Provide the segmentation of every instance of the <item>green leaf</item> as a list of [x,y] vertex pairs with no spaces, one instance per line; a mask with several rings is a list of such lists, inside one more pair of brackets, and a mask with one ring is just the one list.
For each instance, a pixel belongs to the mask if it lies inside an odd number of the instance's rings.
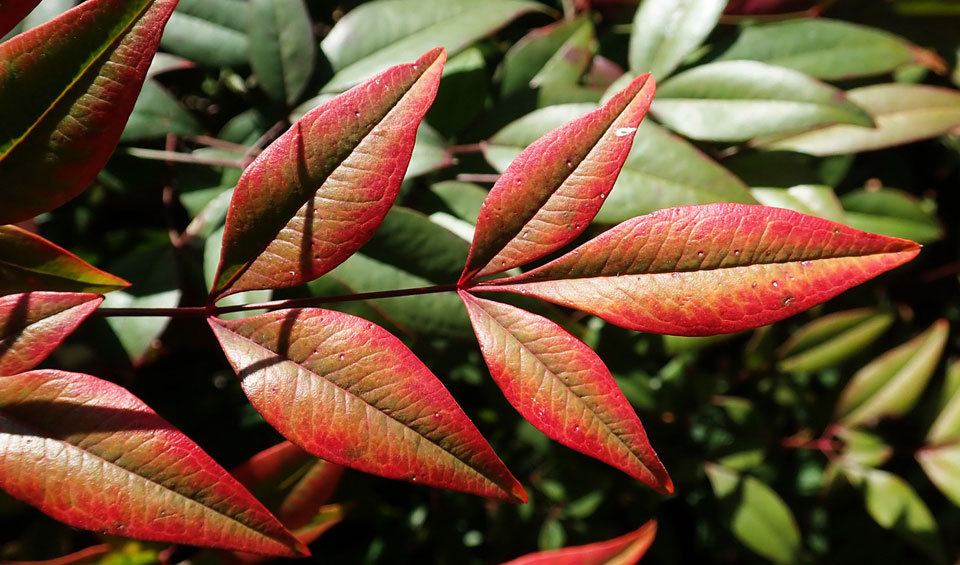
[[847,92],[849,101],[858,105],[871,115],[876,125],[873,129],[867,124],[838,124],[760,143],[766,148],[789,150],[821,156],[855,153],[891,147],[938,136],[960,126],[960,92],[952,89],[924,85],[904,84],[881,84],[854,89]]
[[427,114],[426,121],[444,136],[453,136],[471,124],[484,109],[490,90],[489,72],[483,49],[476,47],[470,47],[450,58],[445,66],[444,74],[439,87],[436,99]]
[[796,70],[816,78],[827,80],[846,80],[858,77],[890,73],[899,67],[914,62],[914,52],[920,50],[902,38],[882,30],[852,23],[822,18],[798,18],[783,21],[745,27],[732,45],[715,60],[753,60]]
[[90,265],[75,255],[39,236],[12,225],[0,226],[0,295],[33,291],[55,291],[104,293],[130,286],[126,281]]
[[290,107],[303,95],[312,75],[315,63],[316,51],[311,19],[303,0],[251,0],[249,22],[250,64],[262,90],[275,102]]
[[960,440],[960,361],[955,361],[948,366],[946,377],[941,394],[940,409],[938,415],[928,431],[926,439],[927,443],[933,445],[951,442]]
[[[787,188],[776,188],[756,187],[751,189],[751,194],[761,203],[765,205],[790,209],[804,214],[816,216],[839,223],[847,223],[845,217],[843,208],[840,201],[831,187],[823,185],[797,185]],[[854,226],[865,231],[874,231],[862,227]]]
[[414,178],[447,166],[451,164],[451,157],[448,151],[446,142],[438,132],[425,123],[421,123],[417,131],[415,144],[404,179]]
[[855,228],[891,236],[906,238],[922,243],[930,243],[943,237],[944,231],[939,219],[913,195],[896,189],[888,188],[856,190],[846,194],[840,199],[845,210],[845,223]]
[[841,394],[836,409],[836,415],[840,423],[851,426],[863,425],[881,418],[902,416],[910,410],[921,394],[938,363],[949,333],[949,322],[941,319],[934,323],[928,330],[906,343],[885,353],[871,362],[856,373]]
[[932,483],[956,506],[960,506],[960,444],[954,443],[937,446],[924,447],[915,454],[917,460]]
[[575,85],[586,71],[592,60],[596,42],[593,26],[589,19],[583,18],[579,22],[583,22],[545,63],[528,82],[530,88],[539,88],[552,89],[565,85]]
[[644,0],[634,16],[629,48],[630,70],[636,74],[649,72],[660,82],[671,74],[687,56],[699,46],[715,26],[726,4],[726,0]]
[[759,480],[747,475],[740,475],[719,465],[705,464],[705,470],[713,490],[730,517],[730,527],[735,537],[750,549],[775,563],[793,563],[799,560],[801,549],[801,533],[789,508],[774,490]]
[[0,44],[0,108],[7,109],[0,123],[0,198],[0,224],[17,222],[58,206],[78,195],[92,182],[111,154],[136,100],[165,24],[176,4],[176,0],[91,0],[48,23]]
[[566,541],[566,534],[562,524],[555,518],[548,518],[541,527],[538,539],[538,546],[542,551],[549,550],[556,550],[563,547]]
[[166,50],[202,65],[213,67],[235,67],[248,64],[250,59],[250,48],[247,32],[251,6],[247,2],[236,0],[180,0],[179,5],[164,33],[161,46]]
[[471,224],[475,224],[488,191],[481,186],[471,183],[456,181],[444,181],[431,185],[431,191],[442,200],[445,205],[460,219]]
[[687,137],[702,140],[735,142],[840,123],[869,127],[873,125],[870,116],[839,90],[796,71],[753,61],[723,61],[698,66],[670,78],[658,90],[658,96],[651,109],[657,119],[671,129]]
[[474,41],[495,31],[522,14],[537,11],[545,11],[544,5],[526,0],[490,0],[480,3],[470,0],[376,0],[358,6],[341,18],[321,43],[321,47],[336,74],[322,89],[326,92],[340,92],[382,71],[388,67],[413,58],[439,45],[445,48],[452,55],[471,45]]
[[203,128],[197,121],[180,103],[172,94],[155,81],[147,80],[144,84],[133,110],[120,138],[120,142],[129,142],[150,139],[163,138],[169,134],[185,136],[197,135],[203,133]]
[[[577,33],[593,27],[588,18],[583,17],[573,20],[564,20],[533,30],[511,46],[505,55],[500,70],[500,92],[502,98],[507,98],[534,87],[530,84],[536,76],[541,76],[544,71],[561,53],[565,45],[570,44]],[[592,38],[592,31],[587,35]]]
[[819,318],[807,324],[792,334],[791,338],[780,347],[779,354],[782,360],[778,364],[778,370],[785,372],[811,372],[838,365],[845,360],[861,352],[883,334],[895,322],[895,315],[870,308],[859,309],[833,313]]
[[881,436],[858,429],[839,427],[836,431],[836,437],[843,441],[842,456],[844,463],[867,467],[879,467],[887,462],[893,454],[894,450]]

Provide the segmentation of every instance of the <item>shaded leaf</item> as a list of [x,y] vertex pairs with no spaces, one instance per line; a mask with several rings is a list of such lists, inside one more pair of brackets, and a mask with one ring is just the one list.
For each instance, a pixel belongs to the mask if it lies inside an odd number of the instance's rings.
[[652,520],[633,532],[610,540],[527,555],[510,561],[503,565],[633,565],[641,559],[652,543],[656,534],[657,522]]
[[[831,187],[824,185],[797,185],[784,189],[776,188],[756,187],[751,189],[751,193],[761,204],[789,209],[803,214],[817,216],[831,221],[851,225],[847,221],[840,201]],[[859,226],[852,226],[865,231],[873,231]]]
[[0,3],[0,37],[4,36],[21,22],[40,2],[40,0],[2,0]]
[[910,239],[922,244],[935,241],[943,237],[943,228],[937,216],[910,194],[893,188],[882,188],[878,190],[857,190],[844,194],[841,201],[845,211],[845,223],[855,228],[891,236]]
[[861,352],[885,332],[895,322],[895,317],[892,313],[879,311],[872,308],[864,308],[834,313],[819,318],[807,324],[792,334],[791,338],[781,346],[779,353],[781,360],[778,364],[778,369],[785,372],[810,372],[837,365],[847,359]]
[[902,38],[882,30],[852,23],[822,18],[797,18],[789,20],[745,27],[732,45],[719,56],[716,60],[753,60],[793,69],[823,80],[845,80],[858,77],[889,73],[900,67],[914,62],[914,53],[920,50]]
[[725,5],[726,0],[644,0],[638,9],[634,17],[629,47],[629,58],[630,70],[636,74],[649,72],[656,80],[661,81],[671,74],[685,58],[699,46],[716,25]]
[[416,63],[397,66],[309,112],[256,158],[244,172],[236,188],[227,218],[220,264],[211,299],[246,290],[295,286],[319,277],[349,257],[372,236],[395,199],[413,148],[417,126],[433,99],[446,55],[438,48],[422,56]]
[[160,44],[166,50],[202,65],[213,67],[234,67],[248,64],[250,59],[250,48],[247,33],[250,10],[249,2],[236,0],[180,0],[178,8],[171,18]]
[[392,65],[402,62],[438,45],[454,55],[478,39],[493,32],[524,13],[546,10],[540,3],[523,0],[490,0],[480,3],[469,0],[378,0],[357,6],[337,22],[320,44],[336,75],[322,88],[326,92],[339,92],[368,78]]
[[5,455],[0,461],[0,487],[15,497],[72,526],[139,539],[215,547],[289,557],[309,555],[307,548],[293,537],[264,507],[198,446],[126,390],[114,384],[87,375],[57,371],[34,371],[0,379],[0,450]]
[[956,506],[960,506],[960,444],[954,443],[937,446],[924,447],[916,453],[916,459],[932,483]]
[[421,123],[417,130],[415,143],[408,167],[403,179],[410,179],[442,168],[451,164],[451,157],[448,152],[446,142],[435,130],[425,123]]
[[437,378],[394,336],[365,320],[338,312],[316,309],[278,311],[230,322],[210,318],[210,323],[252,404],[271,425],[296,444],[323,459],[378,475],[512,501],[526,501],[525,493]]
[[714,464],[706,464],[705,469],[706,473],[715,494],[726,508],[730,516],[730,527],[734,535],[751,550],[776,563],[792,563],[798,560],[801,547],[801,533],[789,508],[775,491],[759,480],[747,475],[741,476],[734,472]]
[[656,83],[644,74],[600,108],[549,133],[526,148],[503,173],[488,195],[479,216],[474,239],[461,282],[505,271],[543,256],[569,243],[587,227],[611,190],[630,149],[635,131],[650,105]]
[[461,291],[460,296],[467,308],[485,360],[495,381],[513,407],[541,432],[565,445],[620,469],[659,492],[673,492],[673,484],[647,438],[641,422],[602,361],[588,346],[550,320],[512,306],[478,298]]
[[184,136],[197,135],[203,132],[203,128],[197,121],[180,103],[172,94],[155,81],[147,79],[119,140],[126,142],[149,139],[162,138],[169,134],[174,134]]
[[589,19],[584,17],[573,20],[564,20],[533,30],[511,46],[505,55],[500,70],[500,90],[502,98],[508,98],[513,95],[531,88],[531,83],[556,57],[560,56],[562,48],[581,30],[591,28]]
[[818,218],[782,209],[738,204],[712,204],[663,210],[625,222],[546,265],[514,277],[481,283],[473,291],[506,291],[534,296],[568,307],[580,309],[628,329],[677,335],[708,335],[730,333],[768,324],[809,308],[915,257],[920,249],[914,242],[865,233]]
[[0,375],[11,375],[32,369],[41,362],[61,344],[102,302],[103,298],[95,294],[79,293],[31,292],[0,297]]
[[165,24],[176,4],[176,0],[91,0],[39,27],[0,44],[0,108],[17,108],[17,112],[6,112],[0,124],[0,175],[4,180],[0,190],[0,224],[14,223],[59,206],[84,190],[106,163],[132,110]]
[[165,73],[193,68],[194,66],[193,62],[178,56],[159,52],[155,54],[147,73],[147,79],[152,78]]
[[898,417],[907,413],[919,398],[938,363],[949,333],[949,323],[945,320],[938,320],[927,330],[913,339],[881,355],[858,371],[844,389],[837,402],[836,413],[839,422],[851,426],[861,425],[885,417]]
[[539,88],[554,89],[560,85],[576,85],[581,77],[589,67],[592,60],[596,42],[593,25],[588,18],[581,18],[582,25],[576,28],[573,33],[550,57],[528,82],[528,86],[532,88]]
[[793,70],[753,61],[723,61],[698,66],[670,78],[659,88],[658,97],[651,110],[657,119],[672,130],[692,139],[715,141],[745,141],[756,137],[786,133],[839,123],[870,127],[873,123],[869,115],[837,89]]
[[950,89],[925,85],[905,84],[881,84],[854,89],[847,92],[849,100],[858,105],[871,115],[876,126],[870,129],[869,124],[838,124],[761,143],[765,148],[791,150],[818,156],[823,156],[862,152],[891,147],[940,135],[960,126],[960,92]]
[[35,234],[12,225],[0,226],[0,295],[42,290],[49,291],[82,292],[102,293],[130,286],[125,280],[92,266],[70,252]]
[[316,54],[316,46],[313,35],[311,19],[303,0],[252,0],[250,4],[249,33],[251,65],[261,87],[272,100],[289,107],[296,103],[304,93],[313,72]]
[[926,441],[932,445],[956,441],[960,440],[960,361],[955,361],[948,366],[946,377],[941,395],[940,409],[936,418],[928,431]]

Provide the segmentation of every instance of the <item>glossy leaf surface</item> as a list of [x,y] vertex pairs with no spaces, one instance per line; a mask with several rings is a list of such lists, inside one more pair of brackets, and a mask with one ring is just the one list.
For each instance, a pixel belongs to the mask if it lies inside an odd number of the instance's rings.
[[315,279],[338,265],[368,241],[393,203],[411,156],[418,125],[435,95],[445,57],[443,50],[437,49],[425,54],[415,63],[398,66],[309,112],[271,145],[246,169],[234,192],[226,223],[220,264],[212,298],[246,290],[290,287]]
[[778,364],[779,370],[786,372],[810,372],[833,366],[861,352],[887,330],[896,319],[892,313],[878,311],[871,308],[864,308],[830,314],[819,318],[798,329],[780,349],[781,360]]
[[839,422],[852,426],[865,424],[883,417],[897,417],[906,414],[919,398],[936,367],[947,341],[950,326],[946,320],[938,320],[928,330],[906,343],[885,353],[858,371],[840,395],[836,410]]
[[635,80],[602,107],[547,134],[526,148],[504,172],[491,190],[479,215],[475,235],[461,281],[498,273],[534,260],[560,248],[571,241],[588,226],[612,188],[630,149],[634,135],[652,100],[656,83],[646,74]]
[[312,75],[316,53],[316,47],[312,30],[312,23],[306,6],[302,0],[252,0],[250,4],[249,30],[251,65],[261,87],[271,99],[288,107],[296,103],[304,92]]
[[893,188],[881,188],[877,190],[855,190],[844,194],[841,200],[844,209],[845,223],[858,229],[914,240],[921,244],[930,243],[943,237],[944,229],[937,217],[928,207],[911,194]]
[[7,112],[0,126],[0,175],[4,180],[0,193],[4,205],[0,211],[0,224],[17,222],[54,208],[73,198],[87,187],[109,158],[131,112],[157,46],[165,23],[176,5],[176,0],[92,0],[53,20],[0,45],[0,108],[17,108],[17,112]]
[[163,37],[161,45],[164,49],[202,65],[217,67],[222,66],[233,67],[249,64],[250,45],[247,33],[250,10],[249,3],[241,0],[180,0],[177,9],[171,18]]
[[[685,140],[665,130],[649,119],[641,123],[635,135],[632,147],[614,186],[594,220],[601,223],[614,223],[667,207],[724,202],[757,203],[741,180]],[[592,104],[566,104],[546,107],[535,111],[515,121],[498,132],[484,146],[484,156],[493,167],[503,173],[521,152],[538,138],[564,123],[575,119],[595,108]]]
[[954,90],[932,86],[908,84],[881,84],[849,90],[847,94],[848,98],[869,113],[875,122],[875,128],[870,128],[868,124],[838,124],[770,141],[763,144],[766,148],[796,151],[818,156],[824,156],[875,150],[912,142],[940,135],[960,125],[960,93]]
[[[787,188],[775,188],[755,187],[750,190],[751,194],[763,205],[789,209],[803,214],[817,216],[832,221],[848,225],[842,204],[831,187],[823,185],[798,185]],[[874,231],[858,226],[851,226],[866,231]],[[882,235],[894,235],[888,233]]]
[[672,77],[660,86],[657,99],[652,108],[653,115],[667,127],[689,138],[712,141],[745,141],[756,137],[780,134],[839,123],[856,125],[869,128],[873,123],[868,114],[846,98],[843,92],[796,71],[753,61],[723,61],[698,66]]
[[0,461],[0,485],[4,490],[66,524],[115,535],[292,557],[310,553],[261,504],[193,442],[122,387],[91,376],[60,371],[34,371],[0,379],[0,450],[5,455]]
[[671,74],[687,56],[699,46],[716,25],[725,5],[726,0],[645,0],[638,9],[634,18],[628,53],[630,69],[637,74],[649,72],[656,80],[661,81]]
[[666,209],[623,223],[548,264],[518,276],[482,284],[474,291],[506,291],[530,295],[593,314],[628,329],[677,335],[706,335],[735,332],[775,322],[825,301],[847,289],[912,259],[920,250],[913,242],[861,232],[835,223],[783,209],[734,204],[713,204]]
[[656,521],[650,521],[634,532],[609,540],[601,542],[526,555],[510,561],[503,565],[633,565],[641,559],[653,542],[656,535],[657,525]]
[[659,492],[672,493],[673,484],[647,438],[641,422],[602,361],[589,347],[552,321],[509,305],[478,298],[461,291],[460,296],[467,308],[485,360],[494,379],[508,400],[521,415],[543,433],[565,445],[620,469]]
[[545,10],[540,3],[524,0],[491,0],[481,3],[469,0],[378,0],[358,6],[341,18],[320,44],[336,75],[322,88],[326,92],[339,92],[369,78],[390,66],[412,58],[425,51],[439,45],[453,55],[478,39],[493,32],[524,13]]
[[0,0],[0,37],[4,36],[10,31],[40,3],[40,0]]
[[0,295],[41,290],[53,291],[102,293],[126,287],[130,284],[122,279],[94,267],[68,251],[37,235],[12,225],[0,226]]
[[80,293],[33,292],[0,297],[0,375],[11,375],[32,369],[57,348],[70,333],[101,304],[103,297],[94,294]]
[[296,444],[318,457],[370,473],[512,501],[525,501],[525,493],[440,382],[397,338],[366,320],[338,312],[316,309],[278,311],[234,321],[209,320],[251,403],[271,425]]

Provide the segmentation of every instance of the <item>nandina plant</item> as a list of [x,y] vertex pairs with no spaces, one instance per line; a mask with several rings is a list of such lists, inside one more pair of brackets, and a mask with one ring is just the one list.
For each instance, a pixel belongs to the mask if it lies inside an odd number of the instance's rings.
[[[116,535],[270,556],[304,556],[309,542],[326,528],[309,525],[343,466],[382,476],[522,504],[528,496],[442,383],[397,337],[367,319],[322,308],[324,303],[437,293],[456,293],[464,304],[490,374],[511,405],[530,423],[552,439],[619,469],[660,493],[673,492],[672,480],[649,442],[641,422],[598,355],[558,323],[522,307],[530,297],[588,313],[626,329],[682,336],[705,336],[753,329],[806,310],[915,257],[921,248],[910,240],[878,235],[784,209],[726,203],[670,208],[628,220],[571,249],[608,198],[655,93],[654,78],[642,73],[597,109],[548,133],[525,149],[500,176],[483,203],[463,273],[449,284],[327,297],[222,305],[218,301],[235,293],[300,286],[331,272],[370,240],[395,202],[413,150],[418,127],[435,98],[446,58],[443,48],[431,50],[412,63],[394,66],[311,110],[263,150],[243,172],[230,202],[216,276],[205,306],[169,308],[102,308],[103,294],[128,284],[16,224],[56,207],[83,192],[106,163],[122,132],[176,0],[90,0],[50,22],[0,44],[0,177],[0,364],[0,488],[68,525]],[[94,376],[35,367],[92,313],[114,317],[157,316],[206,319],[256,412],[292,443],[262,454],[232,476],[192,441],[123,387]],[[284,465],[302,465],[307,453],[327,463],[312,464],[299,495],[267,508],[249,491]],[[653,540],[653,523],[636,532],[582,551],[637,560]],[[10,28],[22,11],[4,10],[0,28]],[[560,562],[560,554],[528,557],[523,563]]]

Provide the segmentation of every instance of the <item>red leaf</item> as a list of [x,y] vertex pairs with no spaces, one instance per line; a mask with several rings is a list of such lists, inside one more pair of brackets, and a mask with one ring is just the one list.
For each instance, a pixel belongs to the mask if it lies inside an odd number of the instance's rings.
[[437,378],[396,337],[368,321],[339,312],[316,309],[293,309],[273,312],[233,321],[209,320],[250,401],[266,420],[287,438],[320,458],[374,474],[516,502],[527,500],[523,490]]
[[127,281],[92,266],[68,251],[37,235],[13,225],[0,226],[0,295],[41,290],[73,292],[107,292],[129,286]]
[[511,561],[503,565],[632,565],[638,562],[650,547],[656,534],[657,522],[652,520],[637,530],[623,536],[607,541],[556,550],[530,554]]
[[598,109],[547,134],[526,148],[503,173],[488,195],[479,214],[475,234],[461,282],[502,272],[544,256],[569,243],[584,230],[597,213],[613,186],[632,145],[634,133],[650,106],[656,84],[650,75],[644,74]]
[[5,561],[4,565],[73,565],[85,563],[101,562],[99,558],[110,552],[112,548],[109,544],[98,544],[100,545],[91,546],[64,556],[47,560],[39,561]]
[[628,329],[675,335],[700,336],[735,332],[769,324],[815,306],[848,289],[914,258],[921,247],[912,241],[862,232],[836,223],[784,209],[742,204],[712,204],[665,209],[624,222],[567,254],[539,268],[511,278],[483,283],[472,291],[505,291],[535,296],[557,304],[585,311]]
[[131,112],[167,21],[177,4],[177,0],[89,0],[45,24],[19,35],[0,45],[0,107],[5,109],[0,125],[0,199],[0,224],[15,223],[56,207],[78,195],[92,182],[111,154]]
[[234,193],[226,221],[221,258],[211,299],[246,290],[290,287],[313,280],[340,264],[371,238],[395,200],[412,152],[418,125],[435,96],[446,55],[440,47],[422,56],[417,62],[394,67],[309,112],[259,156],[244,173]]
[[31,369],[41,362],[65,340],[103,301],[103,297],[95,294],[77,293],[35,292],[0,297],[0,375],[11,375]]
[[5,36],[39,4],[40,0],[0,0],[0,37]]
[[586,345],[552,321],[512,306],[478,298],[461,291],[460,296],[466,306],[485,360],[493,377],[511,404],[527,420],[546,435],[572,448],[620,469],[659,492],[673,492],[672,482],[646,437],[642,424],[601,359]]
[[126,390],[114,384],[87,375],[57,371],[34,371],[0,379],[0,488],[62,522],[77,527],[146,540],[180,543],[291,557],[310,554],[264,507],[199,447]]

